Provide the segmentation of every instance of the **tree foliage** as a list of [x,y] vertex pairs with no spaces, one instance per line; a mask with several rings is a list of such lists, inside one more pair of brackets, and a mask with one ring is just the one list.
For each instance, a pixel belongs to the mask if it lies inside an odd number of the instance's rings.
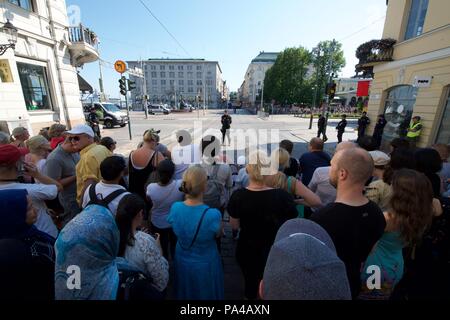
[[312,64],[312,55],[308,50],[302,47],[298,48],[287,48],[279,55],[273,67],[268,70],[266,74],[264,83],[265,99],[267,101],[275,100],[281,103],[286,103],[290,104],[295,103],[309,103],[312,99],[313,93],[311,83],[307,78],[308,67]]
[[313,50],[312,54],[315,72],[313,78],[313,83],[318,86],[316,100],[318,105],[325,93],[326,86],[329,81],[332,74],[337,75],[346,64],[346,62],[342,48],[342,44],[334,40],[332,41],[321,41]]

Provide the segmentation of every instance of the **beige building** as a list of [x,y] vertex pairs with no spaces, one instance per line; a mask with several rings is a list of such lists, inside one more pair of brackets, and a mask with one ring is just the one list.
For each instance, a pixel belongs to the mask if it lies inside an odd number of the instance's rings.
[[8,44],[11,38],[5,27],[9,21],[17,31],[15,38],[15,48],[10,48],[0,54],[0,130],[10,133],[16,126],[23,126],[28,128],[32,134],[38,134],[41,129],[57,122],[72,126],[85,122],[85,120],[80,100],[80,86],[77,68],[84,64],[98,60],[99,56],[97,49],[97,37],[93,32],[81,25],[73,26],[69,25],[66,4],[65,0],[0,0],[0,44]]
[[419,145],[423,147],[437,142],[450,144],[450,1],[442,0],[389,0],[387,7],[387,13],[383,36],[383,40],[368,42],[360,47],[357,54],[360,60],[356,70],[366,77],[375,76],[372,84],[369,107],[369,115],[372,120],[372,127],[378,114],[385,114],[388,123],[385,129],[383,140],[385,144],[394,138],[404,136],[413,116],[422,116],[423,130]]
[[268,52],[262,51],[257,57],[253,59],[249,66],[245,75],[245,79],[239,91],[240,93],[240,99],[246,103],[255,104],[258,97],[263,87],[266,73],[275,63],[277,58],[280,53]]

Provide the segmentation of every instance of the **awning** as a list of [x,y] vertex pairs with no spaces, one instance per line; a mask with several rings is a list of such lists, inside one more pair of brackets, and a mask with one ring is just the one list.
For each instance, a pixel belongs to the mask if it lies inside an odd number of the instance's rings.
[[78,78],[79,86],[79,88],[82,93],[93,93],[93,89],[91,85],[82,77],[81,78],[80,74],[77,74]]

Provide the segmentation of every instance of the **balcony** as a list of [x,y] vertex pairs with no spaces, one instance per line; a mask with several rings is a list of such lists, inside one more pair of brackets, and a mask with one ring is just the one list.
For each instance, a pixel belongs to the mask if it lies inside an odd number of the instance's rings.
[[78,67],[82,67],[86,63],[96,62],[99,58],[98,47],[98,39],[95,33],[87,28],[80,24],[79,26],[73,26],[68,28],[69,34],[69,49],[71,53],[73,66]]
[[359,63],[356,67],[356,76],[366,78],[373,78],[373,67],[376,65],[381,63],[393,61],[394,44],[397,42],[393,39],[383,39],[381,40],[373,40],[363,44],[359,46],[356,52],[356,57],[359,59]]

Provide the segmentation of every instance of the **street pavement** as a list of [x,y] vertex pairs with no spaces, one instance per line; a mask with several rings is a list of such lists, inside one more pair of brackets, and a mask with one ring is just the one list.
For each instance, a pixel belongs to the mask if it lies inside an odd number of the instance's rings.
[[[166,144],[169,150],[176,145],[175,132],[182,129],[188,130],[194,137],[194,142],[198,143],[202,135],[213,133],[220,134],[217,130],[221,129],[221,116],[224,110],[211,110],[204,112],[203,111],[190,113],[176,113],[168,115],[150,115],[146,120],[143,112],[131,112],[132,141],[129,137],[128,127],[109,129],[103,129],[101,133],[103,137],[108,136],[117,141],[116,153],[128,156],[142,140],[142,136],[145,130],[152,128],[160,131],[161,143]],[[295,145],[293,155],[297,159],[307,150],[309,141],[317,135],[317,118],[314,122],[313,129],[309,131],[309,119],[299,118],[289,115],[276,115],[262,120],[255,115],[251,115],[240,109],[237,114],[230,113],[233,119],[231,138],[235,139],[244,132],[235,130],[275,130],[275,136],[264,137],[257,142],[260,148],[272,143],[276,144],[285,139],[291,140]],[[239,267],[235,259],[236,242],[233,238],[228,216],[226,213],[224,218],[225,226],[225,234],[222,240],[222,248],[221,252],[224,269],[225,300],[242,300],[244,296],[244,281]],[[335,128],[339,120],[331,120],[327,129],[328,141],[325,147],[326,151],[332,154],[337,144],[337,136]],[[357,136],[355,129],[357,120],[349,120],[349,125],[344,136],[344,141],[351,140],[356,140]],[[173,299],[173,288],[171,282],[168,289],[168,298]]]

